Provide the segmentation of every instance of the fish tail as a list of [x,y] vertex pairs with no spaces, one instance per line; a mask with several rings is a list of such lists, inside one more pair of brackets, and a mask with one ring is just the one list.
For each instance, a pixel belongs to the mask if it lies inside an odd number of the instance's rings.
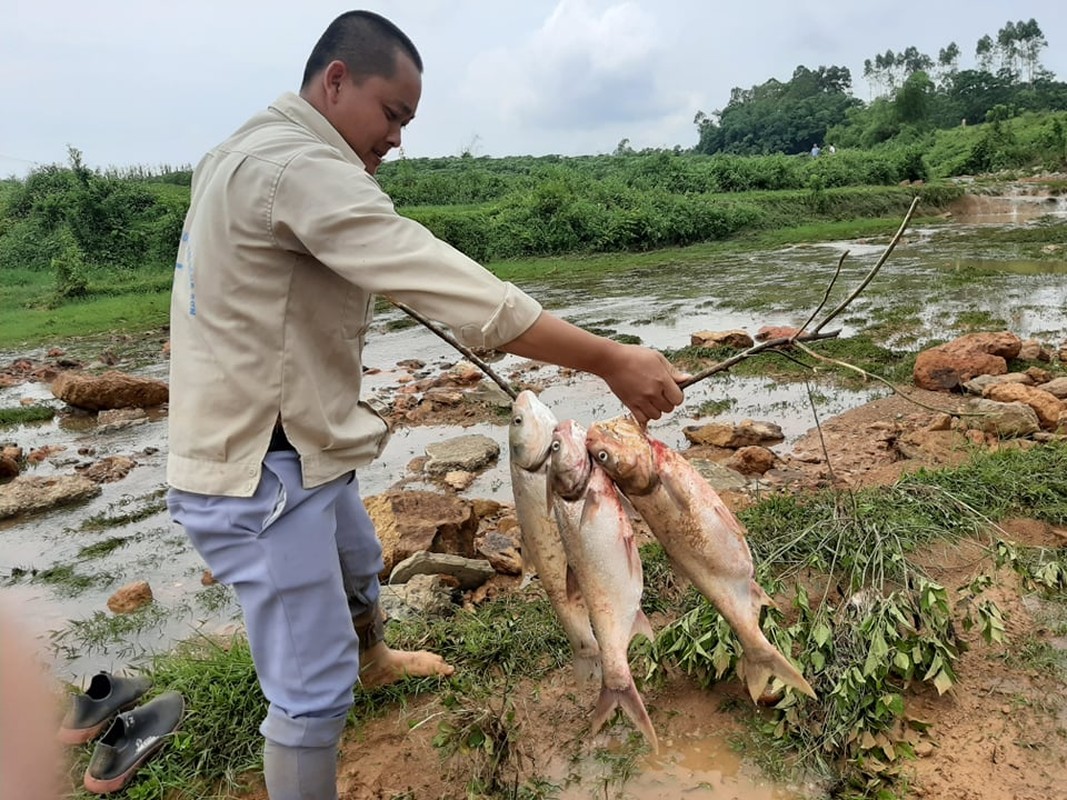
[[743,672],[748,690],[754,702],[759,700],[771,678],[777,678],[785,684],[814,699],[816,695],[810,685],[796,667],[776,649],[768,643],[768,648],[762,653],[751,657],[748,652],[744,653],[742,660]]
[[655,634],[650,622],[643,610],[639,609],[635,617],[631,635],[631,639],[638,634],[644,635],[650,642],[654,642],[655,638]]
[[607,686],[602,688],[593,716],[591,735],[595,735],[601,729],[617,708],[621,708],[642,734],[654,753],[658,753],[658,741],[648,713],[632,678],[625,689],[612,689]]

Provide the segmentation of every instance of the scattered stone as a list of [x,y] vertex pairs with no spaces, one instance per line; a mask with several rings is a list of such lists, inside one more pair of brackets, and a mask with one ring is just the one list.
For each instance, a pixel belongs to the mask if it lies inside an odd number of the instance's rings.
[[209,586],[217,584],[218,582],[214,577],[213,572],[209,569],[205,568],[200,581],[203,586]]
[[107,601],[107,606],[114,614],[125,614],[134,612],[153,600],[153,594],[149,583],[143,579],[120,587]]
[[476,477],[475,473],[459,470],[456,470],[445,473],[443,480],[449,486],[457,491],[462,491],[468,488],[472,484]]
[[504,506],[497,501],[489,499],[475,499],[471,501],[475,515],[480,519],[491,517],[499,513]]
[[97,431],[102,433],[121,429],[148,422],[148,416],[143,408],[132,408],[106,409],[99,412],[97,416]]
[[429,458],[425,465],[425,471],[431,474],[441,474],[456,470],[476,472],[492,464],[499,456],[500,448],[496,441],[487,436],[479,434],[470,434],[457,437],[438,443],[431,444],[426,447],[426,452]]
[[767,448],[760,446],[747,446],[739,448],[733,456],[726,461],[724,465],[744,475],[762,475],[772,468],[777,460],[776,454]]
[[765,341],[782,338],[790,338],[799,333],[799,328],[788,326],[763,326],[757,332],[754,337],[756,341]]
[[1008,384],[988,387],[984,393],[984,398],[1003,403],[1021,402],[1026,404],[1034,410],[1043,429],[1048,430],[1055,430],[1058,424],[1060,414],[1064,411],[1065,406],[1063,401],[1051,394],[1031,386],[1024,386],[1020,384]]
[[396,564],[390,574],[388,582],[391,585],[406,583],[412,576],[427,574],[452,576],[459,586],[463,590],[475,589],[494,575],[495,571],[490,562],[484,559],[466,558],[445,553],[435,553],[420,551]]
[[439,575],[415,575],[407,583],[400,585],[385,585],[381,587],[379,601],[387,619],[399,621],[449,616],[455,609],[452,599],[452,590]]
[[125,477],[136,464],[137,462],[127,456],[110,456],[104,458],[81,471],[81,475],[85,476],[97,484],[115,482]]
[[0,455],[0,480],[7,480],[18,476],[20,472],[20,466],[19,459],[13,458],[6,454],[6,448],[4,453]]
[[403,490],[372,496],[365,499],[365,506],[375,526],[383,547],[384,567],[380,577],[387,578],[396,564],[419,551],[446,553],[472,558],[476,555],[474,540],[478,527],[478,519],[470,503],[455,495],[432,492]]
[[[976,441],[972,433],[991,433],[1007,438],[1026,436],[1038,432],[1041,428],[1037,413],[1028,405],[1021,402],[998,402],[987,399],[972,399],[966,403],[959,419],[959,426],[966,431],[969,439]],[[980,443],[984,444],[984,435]]]
[[784,441],[784,435],[780,426],[773,423],[745,420],[738,424],[722,423],[710,423],[700,426],[686,426],[682,431],[687,440],[696,445],[709,445],[727,448],[738,448],[757,445],[775,444]]
[[1067,377],[1058,377],[1046,383],[1040,384],[1036,388],[1049,393],[1061,400],[1067,400]]
[[748,482],[745,476],[734,470],[706,459],[692,459],[690,463],[709,483],[718,493],[729,490],[738,490],[746,487]]
[[723,331],[701,331],[691,334],[690,342],[691,346],[712,348],[717,347],[728,347],[742,350],[752,347],[754,343],[753,338],[746,331],[738,329]]
[[913,381],[918,387],[934,391],[950,391],[979,375],[1001,375],[1007,373],[1007,360],[1017,357],[1022,344],[1018,336],[1009,331],[994,333],[981,333],[969,334],[919,353],[913,372]]
[[56,377],[51,386],[53,396],[75,407],[95,411],[106,409],[137,407],[141,408],[157,406],[167,402],[170,391],[167,384],[158,380],[136,377],[115,371],[110,371],[98,376],[79,372],[65,372]]
[[963,389],[970,394],[982,396],[988,387],[1004,383],[1017,383],[1025,385],[1032,385],[1036,383],[1028,373],[1015,372],[998,375],[980,375],[961,384]]
[[47,477],[20,476],[7,483],[0,486],[0,519],[44,511],[54,507],[82,501],[100,494],[101,490],[98,484],[81,475],[63,475]]
[[1022,342],[1020,348],[1019,352],[1015,358],[1027,361],[1042,361],[1047,362],[1051,360],[1051,353],[1045,349],[1041,343],[1035,339],[1027,339]]
[[939,413],[934,419],[927,428],[927,430],[932,432],[937,431],[946,431],[951,430],[955,418],[951,415],[946,413]]
[[478,549],[479,554],[483,555],[498,573],[509,575],[521,575],[523,568],[523,561],[518,542],[511,537],[497,532],[490,532],[484,538]]

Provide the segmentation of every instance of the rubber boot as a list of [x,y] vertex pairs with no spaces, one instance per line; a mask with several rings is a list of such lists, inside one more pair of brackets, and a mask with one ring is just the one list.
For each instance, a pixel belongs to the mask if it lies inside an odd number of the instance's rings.
[[269,800],[337,800],[337,745],[322,747],[287,747],[266,739],[264,754],[264,774]]

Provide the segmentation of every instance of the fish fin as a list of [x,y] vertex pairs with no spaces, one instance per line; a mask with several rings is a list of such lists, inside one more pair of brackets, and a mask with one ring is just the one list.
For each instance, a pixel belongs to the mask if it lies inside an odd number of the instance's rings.
[[634,622],[631,634],[631,639],[638,634],[644,635],[651,643],[655,638],[655,634],[650,622],[643,610],[638,609]]
[[754,702],[759,700],[772,677],[776,677],[785,684],[814,699],[816,695],[810,685],[799,671],[772,645],[763,656],[758,658],[750,657],[747,653],[743,655],[742,666],[747,688]]
[[576,603],[582,601],[582,594],[577,577],[572,567],[568,564],[566,572],[566,591],[568,600]]
[[672,504],[684,514],[689,514],[693,512],[692,497],[686,493],[680,491],[673,485],[673,481],[669,480],[660,480],[659,484],[668,495]]
[[626,715],[643,735],[654,753],[658,753],[658,741],[648,713],[632,678],[627,689],[614,690],[606,686],[602,687],[593,716],[591,736],[597,734],[617,708],[621,708]]

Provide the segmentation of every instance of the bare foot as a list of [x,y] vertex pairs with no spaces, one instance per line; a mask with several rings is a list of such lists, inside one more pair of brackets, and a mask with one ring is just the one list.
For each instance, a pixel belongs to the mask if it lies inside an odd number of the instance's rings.
[[360,682],[364,688],[371,689],[390,684],[406,677],[447,676],[454,672],[454,667],[447,663],[440,655],[427,651],[412,651],[392,650],[384,642],[380,642],[361,654]]

